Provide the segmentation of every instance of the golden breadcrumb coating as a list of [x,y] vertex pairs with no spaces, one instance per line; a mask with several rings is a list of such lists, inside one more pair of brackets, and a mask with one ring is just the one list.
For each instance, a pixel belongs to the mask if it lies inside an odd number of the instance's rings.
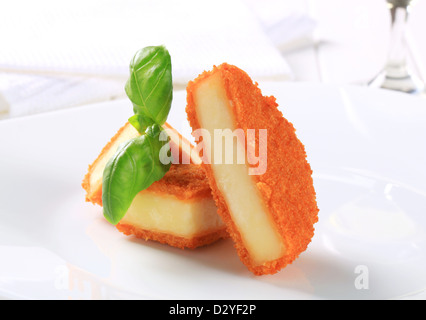
[[108,152],[113,145],[130,124],[126,123],[123,127],[121,127],[115,135],[111,139],[103,148],[101,152],[92,164],[89,165],[88,170],[83,180],[82,185],[83,188],[86,192],[86,196],[85,198],[86,202],[90,202],[94,204],[102,205],[102,184],[94,186],[90,183],[91,176],[93,172],[100,162]]
[[211,190],[205,172],[200,165],[190,164],[172,164],[169,170],[162,179],[153,183],[147,190],[148,191],[163,193],[167,193],[173,195],[177,198],[184,201],[191,201],[195,199],[210,197],[212,196]]
[[[286,249],[286,254],[279,259],[257,266],[252,263],[248,252],[244,245],[239,231],[231,216],[224,198],[217,186],[211,165],[201,164],[206,172],[218,208],[218,212],[227,226],[228,232],[234,241],[236,248],[241,260],[255,275],[270,274],[275,273],[293,261],[306,249],[314,234],[314,225],[318,219],[318,210],[312,176],[312,170],[307,160],[304,146],[297,137],[293,125],[285,119],[280,111],[274,97],[263,96],[258,84],[253,82],[247,73],[236,67],[225,63],[208,72],[204,72],[187,86],[187,109],[188,118],[193,130],[200,129],[194,97],[197,87],[207,78],[215,74],[219,74],[229,100],[236,123],[234,127],[244,129],[247,139],[247,129],[267,129],[267,171],[262,175],[252,176],[263,200],[284,242]],[[256,145],[259,145],[259,137],[256,137]]]
[[220,239],[224,238],[228,238],[229,236],[225,228],[219,229],[216,231],[194,236],[188,239],[183,237],[177,236],[171,234],[147,230],[142,229],[129,224],[122,223],[118,223],[116,227],[121,232],[126,235],[130,236],[132,235],[139,239],[143,239],[147,241],[152,240],[178,248],[183,249],[187,248],[190,249],[194,249],[203,246],[208,245]]

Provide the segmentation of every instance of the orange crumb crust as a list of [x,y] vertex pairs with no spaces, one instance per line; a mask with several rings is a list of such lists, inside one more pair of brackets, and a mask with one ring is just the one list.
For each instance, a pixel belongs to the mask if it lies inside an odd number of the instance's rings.
[[186,201],[191,201],[212,196],[210,186],[204,171],[200,165],[190,164],[172,164],[169,170],[162,179],[152,184],[147,190],[147,191],[172,194],[178,199]]
[[[175,196],[178,199],[184,201],[194,201],[212,196],[210,186],[204,171],[199,164],[189,163],[191,164],[172,164],[169,170],[161,180],[155,182],[148,188],[144,192],[148,191],[158,193],[164,193]],[[134,235],[135,237],[147,240],[152,240],[182,249],[187,248],[193,249],[197,247],[210,244],[220,239],[229,237],[225,228],[220,229],[200,235],[195,235],[191,238],[186,238],[169,234],[153,231],[143,229],[129,224],[120,223],[115,226],[118,230],[126,235]],[[83,180],[82,186],[86,193],[85,200],[97,205],[102,206],[102,183],[98,186],[94,187],[90,185],[90,178],[94,169],[127,127],[130,123],[126,123],[123,127],[122,126],[106,145],[93,163],[88,167],[88,171]],[[164,124],[166,128],[177,131],[168,124]],[[183,152],[179,146],[181,155]]]
[[[187,110],[188,119],[193,130],[200,129],[194,98],[194,94],[200,84],[206,79],[214,74],[219,73],[228,98],[232,103],[232,112],[235,118],[235,128],[242,128],[247,133],[247,129],[267,129],[267,171],[262,175],[252,176],[264,203],[270,214],[282,238],[286,248],[286,254],[279,259],[257,266],[252,263],[250,256],[244,245],[237,226],[232,219],[227,205],[223,196],[217,186],[212,169],[209,164],[201,164],[206,172],[219,213],[227,227],[228,232],[234,241],[238,253],[242,262],[256,275],[273,274],[292,262],[306,249],[314,234],[314,225],[318,220],[318,210],[312,176],[312,170],[307,160],[304,146],[297,137],[293,125],[285,119],[280,111],[274,97],[263,96],[258,84],[253,82],[247,73],[237,67],[224,63],[218,67],[214,66],[213,70],[204,72],[187,86]],[[256,136],[256,146],[260,141]]]
[[186,238],[170,234],[147,230],[135,227],[135,226],[123,223],[116,224],[116,226],[119,231],[126,235],[130,236],[132,235],[139,239],[143,239],[146,241],[150,240],[155,241],[172,246],[178,248],[183,249],[187,248],[192,249],[203,246],[208,245],[220,239],[229,237],[228,233],[227,233],[225,228],[218,230],[214,232],[207,233],[200,235],[196,235],[190,238]]
[[89,165],[88,170],[82,182],[82,186],[86,193],[85,200],[94,204],[102,205],[102,185],[95,187],[90,185],[90,179],[93,172],[95,168],[111,147],[124,131],[124,130],[131,124],[127,123],[117,131],[117,132],[111,139],[103,148],[101,152],[92,164]]

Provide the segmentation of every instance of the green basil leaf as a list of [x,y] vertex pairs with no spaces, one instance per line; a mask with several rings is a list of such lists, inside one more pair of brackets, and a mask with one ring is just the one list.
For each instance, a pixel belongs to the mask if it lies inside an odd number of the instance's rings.
[[115,155],[109,160],[104,171],[103,180],[103,191],[102,196],[104,215],[109,222],[115,225],[122,219],[128,210],[135,196],[141,191],[149,187],[152,183],[161,179],[170,168],[170,163],[164,164],[160,156],[163,152],[165,147],[170,152],[169,140],[164,130],[159,125],[155,124],[148,128],[144,134],[126,142],[121,145]]
[[[145,122],[152,121],[160,125],[164,124],[168,116],[170,110],[173,97],[172,71],[170,54],[164,46],[150,46],[142,49],[137,52],[130,63],[130,76],[125,86],[125,90],[127,95],[133,104],[133,110],[135,114],[144,117]],[[140,127],[143,128],[143,123]]]
[[136,114],[134,115],[128,119],[129,123],[141,134],[143,134],[149,126],[150,126],[155,123],[153,120],[143,115],[139,114]]

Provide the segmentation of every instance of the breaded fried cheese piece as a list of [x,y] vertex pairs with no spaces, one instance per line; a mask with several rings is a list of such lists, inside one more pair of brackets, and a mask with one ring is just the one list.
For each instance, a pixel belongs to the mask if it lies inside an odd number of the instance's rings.
[[[117,229],[127,235],[132,235],[143,239],[156,241],[180,248],[194,248],[210,244],[220,239],[229,237],[225,226],[217,212],[217,208],[211,194],[211,190],[204,171],[200,165],[200,159],[194,156],[190,157],[191,144],[186,140],[174,129],[166,123],[164,127],[167,131],[171,139],[170,143],[172,151],[181,161],[186,156],[189,160],[184,164],[172,164],[170,169],[162,179],[154,183],[147,189],[141,192],[136,196],[124,218],[116,225]],[[86,192],[86,201],[102,206],[102,179],[104,169],[108,161],[115,153],[120,144],[139,135],[132,125],[126,123],[104,148],[96,160],[91,164],[82,184]]]
[[[263,96],[261,91],[246,73],[237,67],[227,64],[222,64],[211,71],[203,73],[187,85],[187,114],[195,137],[201,128],[211,137],[206,139],[204,133],[198,143],[203,145],[202,152],[207,161],[203,161],[202,165],[206,172],[221,216],[234,243],[241,260],[255,275],[274,274],[293,261],[306,249],[314,234],[314,225],[318,219],[318,210],[311,170],[304,147],[297,137],[293,125],[285,119],[279,110],[275,98]],[[267,144],[267,164],[263,170],[249,170],[257,167],[248,161],[248,147],[251,143],[261,149],[260,141]],[[227,129],[232,132],[243,131],[243,137],[239,136],[236,143],[219,145],[217,134]],[[235,154],[243,149],[247,162],[224,162],[221,157],[227,152]],[[250,140],[248,134],[249,130],[256,131],[255,138]],[[260,129],[268,135],[261,141]]]

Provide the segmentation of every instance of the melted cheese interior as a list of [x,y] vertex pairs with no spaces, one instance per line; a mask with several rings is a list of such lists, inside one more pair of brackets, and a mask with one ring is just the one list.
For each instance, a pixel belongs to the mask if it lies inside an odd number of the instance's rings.
[[[285,246],[271,218],[264,205],[254,181],[248,173],[248,166],[234,161],[231,165],[222,160],[222,165],[215,158],[214,133],[216,129],[235,131],[234,119],[227,96],[220,77],[217,73],[201,82],[194,94],[194,98],[197,110],[198,119],[201,127],[210,133],[210,139],[203,139],[204,147],[210,161],[217,185],[224,197],[229,209],[232,218],[238,229],[253,262],[257,265],[280,258],[285,252]],[[222,155],[230,152],[234,154],[234,159],[244,146],[240,142],[229,144],[222,143]]]
[[217,213],[217,208],[214,201],[211,197],[195,200],[197,201],[185,201],[177,199],[174,195],[160,194],[147,191],[143,191],[137,195],[125,216],[120,223],[129,224],[147,230],[161,232],[187,238],[191,238],[224,228],[224,224]]

